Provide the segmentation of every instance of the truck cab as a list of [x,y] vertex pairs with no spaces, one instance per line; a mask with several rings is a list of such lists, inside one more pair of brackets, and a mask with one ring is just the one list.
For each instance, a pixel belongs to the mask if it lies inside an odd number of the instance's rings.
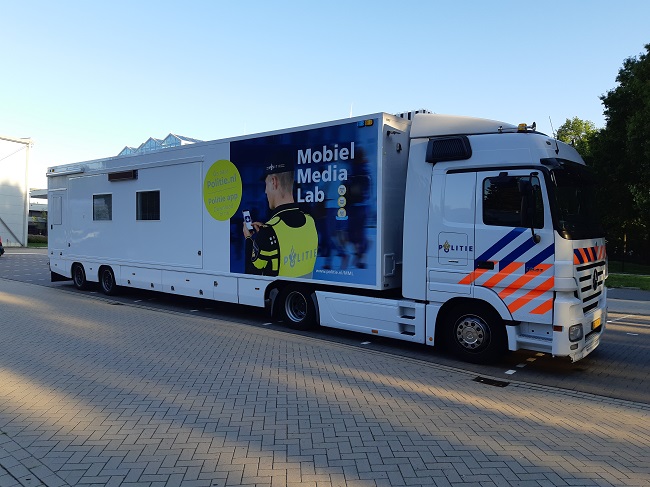
[[606,322],[606,259],[604,233],[593,213],[593,185],[581,157],[573,148],[523,125],[518,127],[488,120],[430,115],[416,115],[412,125],[405,206],[403,296],[426,304],[426,344],[442,343],[466,360],[479,362],[491,359],[506,350],[527,349],[580,360],[597,346]]

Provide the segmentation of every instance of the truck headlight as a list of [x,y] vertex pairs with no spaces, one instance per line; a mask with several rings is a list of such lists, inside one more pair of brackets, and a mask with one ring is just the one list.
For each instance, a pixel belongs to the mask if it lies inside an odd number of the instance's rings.
[[578,325],[574,325],[569,328],[569,341],[574,342],[582,339],[584,335],[583,331],[583,327],[582,324],[576,324]]

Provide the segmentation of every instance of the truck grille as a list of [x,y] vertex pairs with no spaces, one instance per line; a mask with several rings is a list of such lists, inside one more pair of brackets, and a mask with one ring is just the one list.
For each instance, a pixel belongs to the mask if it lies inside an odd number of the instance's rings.
[[583,311],[585,315],[597,307],[599,298],[603,292],[604,284],[605,254],[605,246],[599,247],[592,247],[574,250],[574,261],[579,284],[579,297],[583,303]]

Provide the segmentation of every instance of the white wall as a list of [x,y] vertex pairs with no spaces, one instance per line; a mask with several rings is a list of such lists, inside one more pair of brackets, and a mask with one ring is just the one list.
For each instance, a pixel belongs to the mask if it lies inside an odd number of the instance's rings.
[[28,200],[28,191],[26,177],[27,159],[26,154],[27,146],[23,144],[0,140],[0,236],[5,247],[18,246],[27,246],[27,216],[25,211]]

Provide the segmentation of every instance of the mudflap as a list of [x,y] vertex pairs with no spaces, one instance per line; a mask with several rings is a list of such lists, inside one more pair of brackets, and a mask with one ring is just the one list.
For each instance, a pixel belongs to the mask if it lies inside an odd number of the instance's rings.
[[67,281],[71,280],[71,279],[51,271],[51,282]]

